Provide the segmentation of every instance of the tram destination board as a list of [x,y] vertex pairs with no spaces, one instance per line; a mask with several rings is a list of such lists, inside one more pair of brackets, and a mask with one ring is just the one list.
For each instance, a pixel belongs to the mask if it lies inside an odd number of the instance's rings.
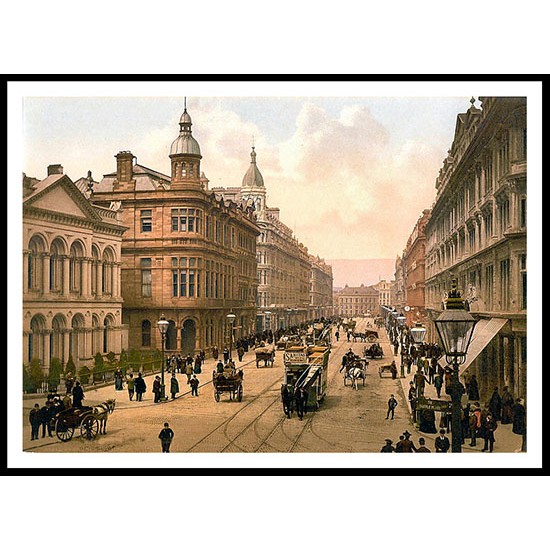
[[442,412],[451,412],[452,406],[452,402],[445,400],[438,400],[423,398],[418,398],[416,405],[416,410],[430,410]]
[[284,351],[284,364],[302,364],[307,363],[307,355],[305,352],[291,351]]

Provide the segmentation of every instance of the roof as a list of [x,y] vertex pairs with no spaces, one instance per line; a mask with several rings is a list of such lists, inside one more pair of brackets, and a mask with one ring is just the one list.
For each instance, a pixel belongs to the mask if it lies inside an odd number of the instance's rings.
[[[155,190],[159,188],[159,186],[170,186],[170,177],[163,174],[152,169],[137,164],[132,167],[133,177],[136,182],[136,191],[142,191]],[[104,175],[102,180],[94,185],[93,192],[113,192],[113,183],[117,178],[117,172],[113,173]]]
[[258,168],[256,164],[256,156],[255,149],[256,148],[252,147],[251,158],[251,162],[250,166],[243,179],[242,183],[242,187],[264,187],[264,182],[263,177]]

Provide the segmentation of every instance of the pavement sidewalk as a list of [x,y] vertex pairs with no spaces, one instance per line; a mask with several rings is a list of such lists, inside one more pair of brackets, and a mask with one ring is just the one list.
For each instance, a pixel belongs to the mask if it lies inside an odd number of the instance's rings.
[[[521,452],[522,437],[512,432],[512,424],[507,424],[503,425],[498,421],[498,426],[495,432],[495,440],[493,452],[506,453]],[[399,378],[406,403],[412,418],[412,412],[410,403],[408,399],[409,386],[416,371],[416,365],[412,364],[410,374],[407,374],[405,367],[405,377]],[[424,393],[425,397],[438,400],[451,400],[442,390],[441,397],[437,397],[437,393],[433,384],[426,384]],[[484,443],[483,439],[478,438],[476,447],[469,447],[469,438],[462,446],[462,452],[480,452],[483,448]],[[422,432],[418,429],[418,425],[414,423],[417,434],[433,444],[438,434],[430,434]],[[393,357],[400,373],[401,360],[400,355]],[[441,417],[441,413],[436,412],[436,425],[438,428]],[[393,348],[390,353],[393,355]]]
[[[156,406],[160,403],[154,403],[154,397],[152,393],[152,387],[155,376],[161,376],[159,371],[143,376],[146,382],[147,388],[142,401],[138,402],[134,399],[130,402],[125,383],[123,390],[115,391],[114,382],[93,386],[84,387],[85,398],[83,404],[87,405],[100,403],[110,398],[116,398],[116,409],[125,409],[149,406]],[[212,383],[212,373],[219,359],[208,358],[202,363],[201,372],[197,377],[200,381],[199,388]],[[42,406],[45,402],[46,394],[23,394],[23,411],[27,413],[37,402]],[[250,366],[255,366],[255,352],[253,348],[243,355],[243,361],[239,362],[236,352],[233,357],[237,369]],[[187,382],[187,375],[180,373],[176,373],[180,391],[176,397],[178,399],[191,393],[191,389]],[[170,397],[170,384],[171,374],[165,370],[164,378],[168,402],[173,401]]]

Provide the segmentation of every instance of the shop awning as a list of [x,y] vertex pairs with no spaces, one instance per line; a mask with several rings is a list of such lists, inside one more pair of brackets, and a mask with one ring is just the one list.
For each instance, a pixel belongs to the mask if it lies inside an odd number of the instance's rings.
[[465,371],[473,362],[509,320],[505,319],[499,318],[492,318],[489,320],[483,319],[478,321],[475,327],[471,342],[468,351],[466,362],[460,366],[460,375],[462,375]]

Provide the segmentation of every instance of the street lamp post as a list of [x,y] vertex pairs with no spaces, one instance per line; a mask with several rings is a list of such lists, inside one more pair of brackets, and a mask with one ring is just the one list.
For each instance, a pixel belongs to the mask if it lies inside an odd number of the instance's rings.
[[451,419],[452,443],[452,453],[461,452],[462,440],[461,411],[462,411],[461,398],[465,390],[459,379],[459,365],[465,362],[468,349],[477,322],[464,308],[464,301],[460,298],[460,293],[456,288],[456,281],[453,279],[451,290],[445,303],[445,309],[434,322],[445,352],[447,363],[453,367],[450,391],[452,400]]
[[159,320],[157,323],[158,328],[161,335],[162,349],[161,374],[161,391],[160,400],[166,400],[165,389],[164,369],[165,363],[165,342],[167,331],[169,326],[169,322],[168,322],[165,317],[162,313]]
[[236,317],[236,315],[231,312],[226,316],[230,324],[230,342],[229,355],[229,359],[232,360],[232,352],[233,332],[233,327]]

